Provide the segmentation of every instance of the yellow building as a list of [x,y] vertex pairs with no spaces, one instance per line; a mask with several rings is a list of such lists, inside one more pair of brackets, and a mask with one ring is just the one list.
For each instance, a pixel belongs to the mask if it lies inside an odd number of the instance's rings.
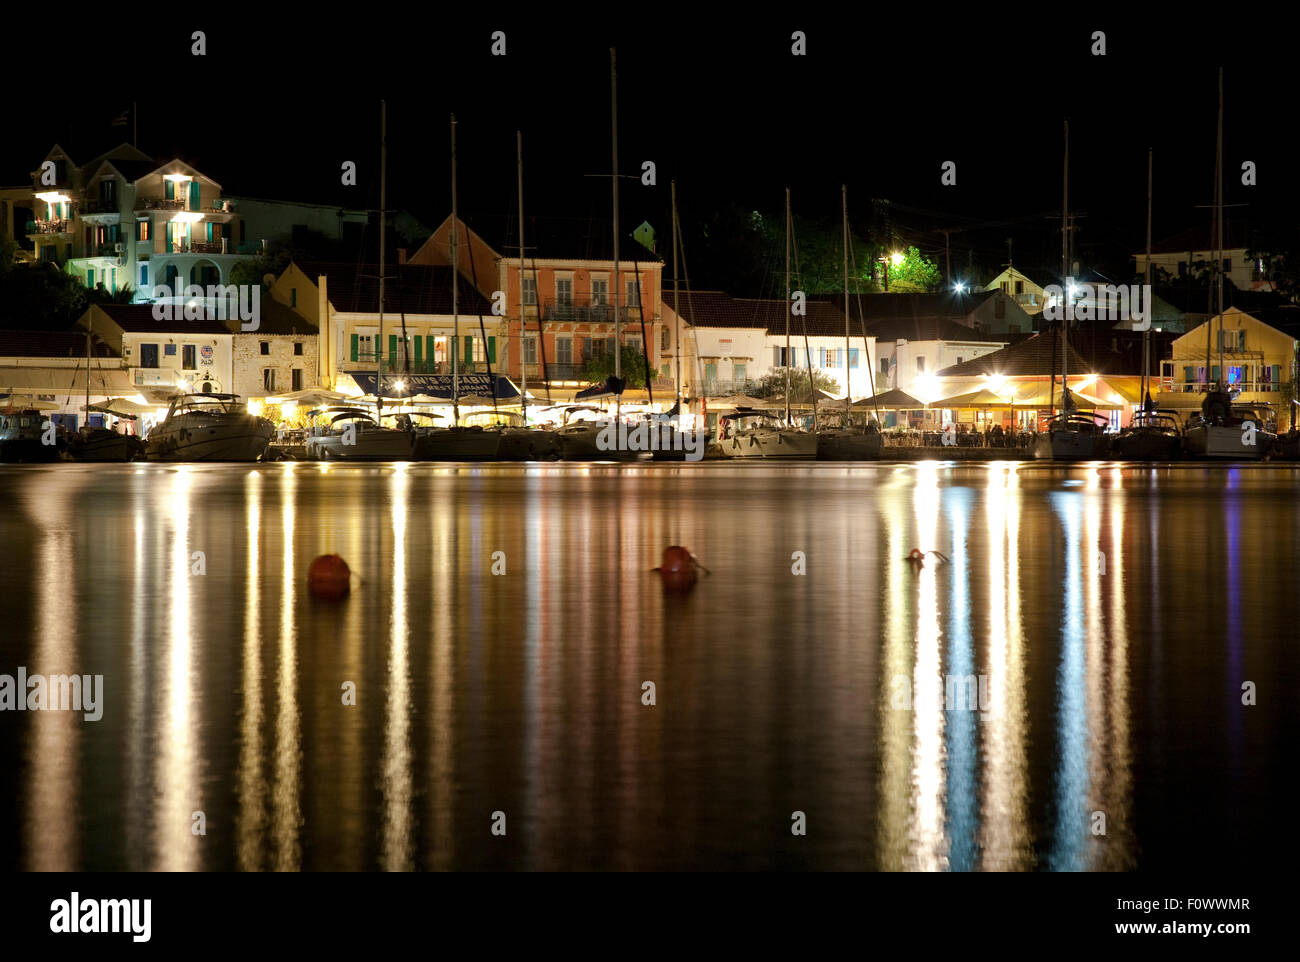
[[1173,341],[1171,359],[1162,361],[1159,403],[1161,407],[1188,411],[1198,409],[1203,396],[1213,383],[1220,382],[1242,402],[1268,403],[1274,407],[1282,430],[1290,426],[1293,415],[1283,408],[1293,408],[1283,386],[1295,381],[1298,340],[1300,336],[1300,308],[1288,307],[1248,312],[1233,307]]

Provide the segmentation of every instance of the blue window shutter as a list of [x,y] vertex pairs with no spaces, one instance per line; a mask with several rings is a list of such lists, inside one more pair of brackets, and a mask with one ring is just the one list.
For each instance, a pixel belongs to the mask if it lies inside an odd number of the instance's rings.
[[350,345],[351,361],[356,362],[359,360],[359,334],[353,333],[350,337]]
[[213,222],[206,222],[206,239],[209,243],[213,241]]
[[200,198],[200,191],[198,182],[193,180],[189,182],[189,192],[190,208],[194,210],[198,210]]
[[488,341],[488,361],[495,364],[497,360],[496,353],[496,336],[489,336]]
[[148,265],[143,263],[140,267],[140,274],[139,283],[142,287],[148,284]]
[[93,289],[95,285],[95,270],[88,268],[86,273],[87,279],[87,287]]

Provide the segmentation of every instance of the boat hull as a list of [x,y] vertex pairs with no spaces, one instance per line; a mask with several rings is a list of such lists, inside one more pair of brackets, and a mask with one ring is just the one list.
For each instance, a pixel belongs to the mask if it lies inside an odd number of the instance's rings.
[[1111,456],[1117,459],[1132,461],[1176,461],[1182,456],[1182,438],[1178,435],[1163,431],[1131,429],[1121,432],[1113,441],[1111,447]]
[[492,461],[498,459],[501,445],[501,434],[495,431],[472,428],[439,428],[416,435],[413,458],[422,461]]
[[1105,456],[1106,446],[1097,434],[1084,431],[1052,431],[1038,436],[1031,451],[1035,460],[1063,460],[1068,461],[1093,460]]
[[77,462],[127,462],[143,456],[145,452],[145,443],[137,437],[105,430],[88,438],[79,437],[71,441],[65,454],[68,459]]
[[1199,424],[1188,428],[1185,435],[1185,449],[1188,457],[1229,460],[1261,460],[1268,455],[1276,439],[1276,435],[1262,431],[1255,432],[1252,445],[1245,443],[1246,434],[1240,426]]
[[342,434],[307,438],[305,446],[307,460],[328,461],[405,461],[413,458],[415,438],[410,432],[398,431],[360,431],[355,434],[354,443],[345,445]]
[[251,462],[259,460],[266,454],[274,429],[270,421],[251,415],[228,415],[222,416],[186,414],[166,421],[152,431],[145,443],[147,460],[170,462],[211,461]]
[[602,448],[598,439],[606,430],[603,424],[595,427],[565,427],[558,432],[558,441],[563,459],[567,461],[585,462],[602,461],[629,462],[640,460],[644,457],[648,458],[651,452]]
[[506,429],[501,432],[501,440],[497,458],[503,461],[554,461],[562,458],[560,447],[554,431],[527,429]]
[[816,459],[818,450],[817,435],[806,432],[783,430],[779,431],[756,431],[718,442],[715,448],[718,454],[725,458],[796,459]]
[[831,431],[817,434],[817,460],[848,461],[871,460],[880,458],[884,442],[879,434],[843,431]]

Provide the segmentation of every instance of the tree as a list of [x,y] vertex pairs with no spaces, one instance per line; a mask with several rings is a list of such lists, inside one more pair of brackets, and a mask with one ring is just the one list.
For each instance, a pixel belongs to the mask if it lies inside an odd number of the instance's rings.
[[[647,366],[645,357],[639,348],[623,345],[621,351],[621,376],[625,379],[627,387],[644,388],[647,384]],[[614,373],[614,355],[609,352],[587,360],[585,367],[586,378],[593,384],[603,382]]]
[[258,256],[249,261],[240,261],[231,268],[229,284],[248,286],[260,285],[264,294],[269,293],[264,281],[267,274],[277,278],[288,267],[293,255],[289,250],[285,249]]
[[0,269],[0,328],[20,330],[65,330],[72,327],[90,303],[90,293],[79,278],[66,273],[53,263],[15,264],[7,262]]
[[935,263],[923,255],[915,246],[908,248],[901,261],[895,265],[891,259],[887,266],[888,274],[888,288],[891,293],[916,292],[927,292],[939,289],[942,284],[942,275]]
[[[809,370],[805,368],[793,368],[775,368],[758,380],[752,391],[752,396],[759,398],[784,397],[785,393],[788,373],[790,389],[790,399],[792,403],[806,403],[811,401],[812,393],[809,388]],[[842,392],[837,381],[820,369],[812,368],[813,385],[817,389],[833,395]]]

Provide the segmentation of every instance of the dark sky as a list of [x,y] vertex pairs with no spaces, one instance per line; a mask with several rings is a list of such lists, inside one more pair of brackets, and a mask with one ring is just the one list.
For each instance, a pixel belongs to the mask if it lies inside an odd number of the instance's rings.
[[[435,4],[358,23],[359,13],[304,8],[298,19],[221,7],[193,15],[159,16],[149,28],[96,26],[102,62],[40,75],[35,94],[9,101],[0,182],[21,183],[53,141],[92,140],[131,128],[107,126],[112,117],[138,102],[140,147],[159,160],[178,154],[221,182],[227,192],[377,207],[378,98],[388,99],[390,207],[410,209],[432,226],[450,209],[448,114],[458,115],[459,203],[467,218],[512,216],[516,205],[514,131],[523,130],[528,214],[608,220],[609,183],[610,155],[609,46],[618,46],[620,167],[638,173],[643,159],[657,163],[658,187],[622,180],[622,219],[628,230],[648,218],[664,233],[669,179],[677,177],[684,222],[728,202],[778,213],[786,184],[801,215],[838,218],[840,183],[848,183],[851,219],[865,219],[874,199],[889,199],[901,236],[932,252],[943,248],[934,226],[967,227],[952,239],[997,262],[1014,236],[1018,263],[1058,260],[1063,118],[1071,121],[1071,209],[1081,212],[1079,248],[1111,261],[1142,245],[1145,228],[1146,149],[1155,147],[1156,238],[1208,220],[1213,186],[1217,66],[1225,66],[1225,185],[1230,217],[1278,221],[1294,232],[1299,204],[1290,141],[1295,66],[1278,31],[1246,9],[1231,25],[1141,24],[1131,16],[968,11],[956,17],[931,4],[881,12],[867,6],[836,18],[737,5],[729,22],[710,19],[696,9],[622,3],[602,9],[546,8],[545,15],[468,18]],[[338,170],[345,159],[359,163],[359,186],[341,188]],[[191,56],[189,33],[207,31],[207,57]],[[1243,160],[1258,164],[1258,187],[1240,185]],[[792,57],[790,33],[806,31],[808,56]],[[1088,54],[1094,29],[1106,31],[1107,56]],[[940,186],[940,164],[957,163],[957,187]],[[491,31],[506,31],[507,55],[491,56]],[[10,67],[29,55],[9,48]]]

